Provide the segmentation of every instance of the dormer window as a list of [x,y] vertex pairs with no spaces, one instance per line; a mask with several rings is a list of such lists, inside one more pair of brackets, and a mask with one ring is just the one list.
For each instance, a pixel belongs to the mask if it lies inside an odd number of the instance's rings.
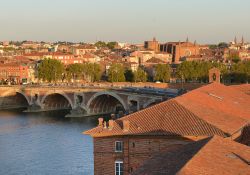
[[115,144],[115,152],[123,152],[123,142],[121,141],[116,141]]

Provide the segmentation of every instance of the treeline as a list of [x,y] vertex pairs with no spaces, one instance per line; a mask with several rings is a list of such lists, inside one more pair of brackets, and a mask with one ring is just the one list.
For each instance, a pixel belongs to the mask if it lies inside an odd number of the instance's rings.
[[69,82],[73,80],[73,81],[78,80],[84,80],[89,82],[93,82],[98,81],[101,79],[101,69],[99,64],[91,63],[79,64],[79,63],[68,65],[66,68],[60,61],[53,59],[44,59],[40,64],[38,67],[38,78],[41,80],[49,82],[53,82],[62,81],[62,82],[67,81]]
[[101,65],[93,63],[86,63],[82,64],[78,63],[69,65],[65,67],[60,61],[52,59],[45,59],[38,65],[38,78],[45,82],[58,82],[56,81],[69,82],[79,80],[83,80],[89,82],[97,82],[101,80],[112,82],[145,82],[150,80],[153,81],[170,82],[171,67],[167,64],[160,64],[156,65],[154,69],[155,75],[152,77],[145,71],[143,67],[139,67],[135,72],[130,69],[125,68],[122,64],[113,64],[107,68],[107,72],[101,69]]
[[207,83],[209,80],[208,73],[209,75],[209,70],[214,67],[218,68],[221,72],[221,78],[222,82],[227,83],[246,83],[250,82],[250,61],[244,61],[226,65],[222,63],[215,62],[211,62],[207,61],[208,62],[194,61],[186,62],[188,61],[181,63],[177,68],[176,73],[176,77],[186,82],[202,82]]
[[40,64],[38,68],[38,79],[48,82],[65,81],[69,82],[79,80],[83,80],[89,82],[97,82],[101,80],[112,82],[140,82],[153,81],[168,82],[172,79],[178,79],[185,82],[199,82],[208,83],[208,78],[209,70],[214,67],[219,68],[221,72],[221,78],[222,82],[229,83],[246,83],[250,81],[250,61],[242,62],[235,63],[231,65],[226,65],[221,63],[213,62],[189,61],[191,62],[186,61],[177,66],[177,68],[172,68],[167,64],[158,64],[153,67],[153,71],[149,72],[146,68],[140,67],[135,71],[126,68],[121,64],[113,64],[109,66],[105,72],[101,67],[101,65],[95,63],[91,63],[79,64],[79,63],[68,65],[66,68],[60,61],[51,59],[44,59]]
[[106,48],[104,47],[111,49],[111,50],[115,48],[115,46],[119,43],[115,42],[109,42],[107,43],[103,41],[99,41],[95,43],[95,46],[99,48]]

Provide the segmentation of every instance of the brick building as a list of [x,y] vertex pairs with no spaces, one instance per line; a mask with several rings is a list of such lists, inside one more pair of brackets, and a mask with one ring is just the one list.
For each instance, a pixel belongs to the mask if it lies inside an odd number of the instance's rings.
[[87,53],[92,53],[97,51],[97,48],[95,46],[91,45],[79,45],[81,46],[72,47],[72,53],[75,55],[83,55]]
[[28,66],[26,64],[18,63],[8,63],[2,64],[1,62],[0,67],[0,80],[5,83],[12,84],[17,84],[26,83],[29,77],[29,75]]
[[250,111],[250,100],[249,96],[233,87],[228,87],[217,83],[213,83],[192,91],[179,97],[170,100],[116,120],[110,120],[105,123],[101,117],[99,120],[99,125],[95,128],[85,132],[94,138],[94,169],[95,175],[125,175],[133,173],[149,159],[158,154],[176,150],[184,145],[210,137],[215,135],[237,141],[245,144],[250,145],[249,131]]
[[53,52],[49,54],[44,56],[46,58],[55,59],[60,61],[64,64],[67,65],[77,63],[84,63],[84,59],[82,58],[69,53]]
[[162,52],[166,52],[170,54],[172,54],[172,62],[177,64],[180,63],[181,59],[184,58],[192,56],[196,56],[200,55],[200,49],[198,44],[194,43],[188,42],[188,40],[185,42],[169,42],[165,44],[161,44],[160,47],[160,51]]
[[158,40],[157,42],[156,38],[152,38],[154,39],[151,41],[145,41],[144,44],[144,48],[150,50],[157,52],[160,50],[159,45],[160,47]]
[[169,42],[162,44],[160,44],[154,37],[153,41],[145,41],[144,46],[145,49],[150,50],[156,52],[160,52],[170,54],[172,57],[172,62],[177,64],[184,60],[181,59],[184,59],[188,57],[194,57],[194,56],[198,58],[200,55],[200,50],[203,49],[203,46],[200,47],[196,42],[196,41],[193,43],[189,42],[187,38],[186,42]]

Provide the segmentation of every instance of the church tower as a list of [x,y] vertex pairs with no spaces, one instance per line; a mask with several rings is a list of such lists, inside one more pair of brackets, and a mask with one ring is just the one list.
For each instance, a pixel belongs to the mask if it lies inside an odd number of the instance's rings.
[[245,44],[244,41],[244,37],[242,36],[241,44],[244,45]]
[[237,44],[237,37],[235,35],[234,43]]

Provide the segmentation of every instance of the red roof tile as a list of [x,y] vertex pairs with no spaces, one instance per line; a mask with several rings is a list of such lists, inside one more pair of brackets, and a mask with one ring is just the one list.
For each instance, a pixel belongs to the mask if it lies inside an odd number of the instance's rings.
[[250,84],[244,84],[240,85],[236,85],[230,86],[234,88],[235,88],[235,89],[243,92],[249,95],[250,95]]

